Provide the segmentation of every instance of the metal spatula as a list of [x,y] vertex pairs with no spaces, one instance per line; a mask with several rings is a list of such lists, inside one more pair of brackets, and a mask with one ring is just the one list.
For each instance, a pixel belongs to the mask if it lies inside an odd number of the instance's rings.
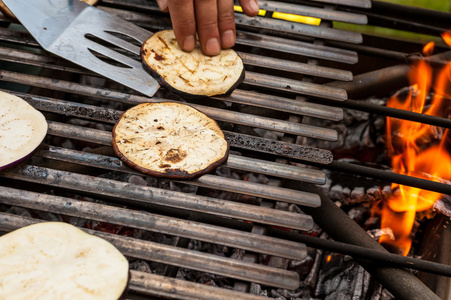
[[[54,54],[142,93],[151,97],[159,88],[157,81],[148,74],[142,67],[139,57],[140,45],[153,33],[120,19],[78,0],[2,0],[23,25],[44,49]],[[117,52],[118,48],[124,50]],[[98,57],[104,57],[109,59],[102,59]],[[135,40],[136,44],[129,41]],[[129,51],[130,56],[125,55]]]

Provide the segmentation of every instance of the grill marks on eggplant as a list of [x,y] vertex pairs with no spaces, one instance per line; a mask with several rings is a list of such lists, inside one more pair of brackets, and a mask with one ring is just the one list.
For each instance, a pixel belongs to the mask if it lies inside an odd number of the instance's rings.
[[156,33],[149,38],[141,47],[141,56],[144,67],[163,86],[187,99],[202,98],[215,95],[230,94],[244,79],[244,66],[242,61],[236,52],[230,49],[222,50],[218,56],[208,56],[203,54],[198,40],[194,50],[190,52],[183,51],[178,45],[173,30],[165,30]]
[[45,117],[24,100],[13,95],[0,91],[0,171],[19,163],[30,156],[38,147],[45,137],[48,129],[48,126]]
[[146,103],[140,104],[130,109],[123,114],[113,130],[113,147],[116,154],[128,165],[146,174],[154,176],[181,179],[190,179],[211,171],[225,161],[228,155],[229,145],[225,139],[223,133],[216,122],[192,107],[183,104],[169,103]]

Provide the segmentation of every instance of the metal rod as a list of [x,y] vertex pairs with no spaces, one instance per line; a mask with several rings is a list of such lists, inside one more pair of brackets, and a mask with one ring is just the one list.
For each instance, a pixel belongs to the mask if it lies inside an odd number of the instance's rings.
[[367,23],[367,19],[366,15],[362,14],[357,14],[334,10],[326,10],[322,8],[313,7],[311,6],[294,4],[275,1],[259,0],[258,4],[261,9],[277,12],[289,13],[290,14],[296,14],[302,16],[313,17],[326,20],[333,21],[337,21],[363,25]]
[[4,204],[45,211],[58,214],[71,216],[119,225],[166,234],[186,237],[192,239],[244,249],[260,253],[264,253],[287,258],[301,260],[307,255],[305,245],[296,242],[284,240],[207,224],[149,213],[145,211],[135,210],[73,199],[11,188],[3,187],[0,196],[0,203]]
[[348,255],[368,260],[378,261],[382,266],[393,267],[403,267],[449,277],[451,277],[451,266],[409,257],[403,256],[369,248],[354,245],[300,234],[271,227],[268,230],[268,235],[300,242],[300,243],[304,243],[308,246],[329,251]]
[[301,36],[305,36],[330,40],[334,40],[344,42],[358,44],[363,41],[361,33],[331,28],[321,27],[298,23],[275,19],[256,16],[257,17],[249,17],[243,14],[235,14],[235,21],[238,27],[255,28],[274,31],[276,33],[280,32],[293,34]]
[[[240,134],[224,131],[225,137],[232,147],[244,149],[286,157],[287,157],[324,164],[329,164],[332,160],[332,156],[329,151],[311,147],[292,144]],[[102,145],[110,146],[112,138],[111,132],[89,128],[48,121],[49,126],[48,133],[52,135],[86,141]],[[302,176],[299,180],[304,180]]]
[[232,299],[251,300],[266,300],[269,298],[251,294],[243,293],[229,289],[216,287],[205,284],[196,283],[184,280],[164,277],[164,276],[132,270],[131,271],[130,286],[129,284],[130,291],[150,296],[154,296],[160,298],[176,299],[211,300],[228,300]]
[[342,70],[321,66],[315,66],[302,63],[295,61],[269,57],[243,52],[238,51],[239,56],[242,58],[244,63],[248,65],[257,66],[267,68],[272,68],[276,70],[286,71],[296,73],[338,80],[348,81],[352,80],[352,74],[350,71]]
[[[318,187],[308,184],[302,185],[302,188],[295,182],[287,183],[290,188],[299,188],[306,191],[317,193],[320,195],[322,204],[317,208],[305,208],[304,211],[312,216],[317,224],[333,239],[337,241],[361,246],[373,249],[379,251],[386,251],[378,242],[373,239],[356,223],[323,193]],[[378,261],[376,262],[364,259],[357,258],[356,260],[380,283],[397,299],[408,300],[439,299],[436,295],[419,280],[415,275],[404,269],[384,266]]]
[[263,87],[270,87],[278,90],[292,92],[298,94],[313,96],[336,100],[347,100],[347,94],[345,90],[329,86],[294,80],[268,75],[247,71],[245,78],[244,83],[251,85]]
[[303,230],[308,230],[312,228],[313,222],[310,216],[246,204],[208,197],[195,195],[156,188],[148,186],[141,186],[124,182],[102,178],[55,170],[31,165],[24,165],[19,168],[0,173],[0,176],[8,178],[37,183],[74,190],[81,192],[93,194],[99,197],[107,197],[141,205],[156,205],[172,207],[211,214],[223,217],[229,217],[253,222]]
[[[190,105],[196,108],[207,115],[217,120],[231,122],[236,124],[247,125],[275,131],[279,131],[297,135],[305,136],[332,141],[338,140],[337,132],[334,130],[301,124],[298,124],[282,120],[275,121],[274,119],[230,111],[191,103]],[[152,98],[137,96],[133,96],[129,94],[103,89],[93,87],[72,82],[47,78],[8,71],[0,70],[0,79],[5,81],[17,83],[67,92],[104,99],[108,99],[128,103],[133,102],[136,104],[146,102],[165,102],[169,100],[156,97]],[[177,101],[170,100],[173,102],[181,102]]]
[[[294,272],[270,267],[253,263],[249,263],[212,254],[191,250],[183,249],[171,246],[133,238],[106,233],[104,232],[79,228],[87,233],[100,237],[108,241],[118,248],[124,255],[146,260],[158,262],[221,275],[242,280],[248,281],[289,289],[296,289],[299,285],[299,275]],[[40,220],[28,218],[0,213],[0,230],[9,232],[18,229],[31,223],[43,222]]]
[[367,177],[388,182],[398,183],[399,184],[436,192],[451,195],[451,185],[419,178],[395,173],[390,171],[380,170],[369,167],[348,163],[337,161],[333,161],[333,162],[324,167],[334,170],[360,176]]
[[310,57],[351,64],[357,63],[358,61],[357,53],[349,50],[343,50],[338,48],[313,44],[284,38],[270,36],[262,34],[253,33],[237,30],[237,43],[243,45],[252,46],[264,49],[274,50],[287,53],[307,56]]
[[[315,184],[325,184],[325,174],[318,170],[310,168],[303,168],[291,165],[286,165],[269,161],[261,160],[230,154],[227,161],[222,165],[225,167],[250,172],[263,174],[271,176],[307,182]],[[79,151],[52,146],[47,146],[34,154],[41,157],[75,163],[83,165],[106,169],[126,172],[136,174],[144,175],[127,167],[117,158],[109,156]]]
[[[315,194],[308,193],[252,182],[217,176],[215,175],[207,174],[189,181],[180,181],[185,184],[210,188],[264,198],[300,205],[317,206],[320,202],[319,197]],[[48,150],[41,150],[38,155],[46,158],[62,160],[67,162],[98,167],[108,170],[117,171],[140,175],[144,175],[143,174],[130,168],[122,163],[118,158],[75,151],[61,148],[49,147]]]

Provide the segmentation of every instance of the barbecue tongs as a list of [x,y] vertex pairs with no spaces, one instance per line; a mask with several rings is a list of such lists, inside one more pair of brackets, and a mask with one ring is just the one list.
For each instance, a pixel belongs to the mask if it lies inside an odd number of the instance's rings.
[[[42,47],[46,50],[105,77],[111,79],[148,96],[153,96],[159,87],[158,82],[144,70],[139,59],[134,59],[130,57],[112,49],[114,47],[122,49],[135,55],[139,55],[141,44],[153,34],[142,28],[118,18],[110,15],[103,11],[78,0],[2,0],[6,5]],[[103,59],[97,58],[102,56],[117,63],[113,64]],[[137,40],[134,44],[129,40]],[[113,45],[110,48],[104,45]],[[98,41],[102,41],[101,45]]]

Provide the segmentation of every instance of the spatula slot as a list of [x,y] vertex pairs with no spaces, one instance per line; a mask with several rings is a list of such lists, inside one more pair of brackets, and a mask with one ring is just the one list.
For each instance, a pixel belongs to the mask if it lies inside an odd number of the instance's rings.
[[97,58],[103,62],[111,65],[117,67],[132,69],[132,67],[122,63],[116,60],[110,58],[92,49],[88,48],[89,51]]
[[86,33],[84,37],[98,44],[108,48],[112,50],[122,54],[128,57],[137,61],[141,61],[139,55],[121,47],[119,47],[112,43],[106,40],[96,36],[90,33]]

